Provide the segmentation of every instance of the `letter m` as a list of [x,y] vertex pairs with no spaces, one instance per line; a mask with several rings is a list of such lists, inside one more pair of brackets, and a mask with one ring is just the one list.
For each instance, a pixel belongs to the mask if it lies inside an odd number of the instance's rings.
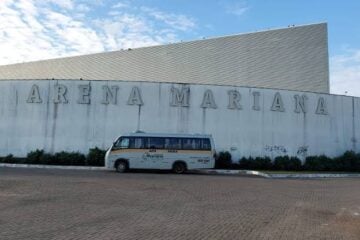
[[171,101],[170,105],[172,106],[183,107],[189,107],[190,88],[188,87],[183,87],[180,92],[180,90],[178,88],[172,87],[171,90]]

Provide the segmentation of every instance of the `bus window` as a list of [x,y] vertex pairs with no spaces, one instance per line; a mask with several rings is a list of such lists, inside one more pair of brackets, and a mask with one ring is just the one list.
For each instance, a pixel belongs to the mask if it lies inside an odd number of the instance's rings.
[[201,139],[191,138],[185,138],[183,139],[182,140],[182,148],[185,150],[196,150],[200,149],[201,143]]
[[198,150],[201,149],[201,139],[193,139],[193,143],[194,149]]
[[210,139],[208,139],[204,138],[203,140],[202,138],[202,150],[211,150],[211,148]]
[[149,148],[152,149],[163,149],[164,147],[164,138],[154,137],[155,138],[150,138],[148,139],[149,143]]
[[130,142],[130,148],[135,149],[144,149],[145,147],[145,140],[147,139],[140,137],[134,137],[136,138],[132,138]]
[[182,139],[182,149],[187,150],[191,150],[192,148],[192,144],[191,139],[185,138],[187,139]]
[[124,149],[129,148],[130,143],[130,139],[126,137],[122,137],[115,143],[114,148],[119,149]]
[[166,138],[165,141],[165,149],[181,149],[181,139],[177,138]]

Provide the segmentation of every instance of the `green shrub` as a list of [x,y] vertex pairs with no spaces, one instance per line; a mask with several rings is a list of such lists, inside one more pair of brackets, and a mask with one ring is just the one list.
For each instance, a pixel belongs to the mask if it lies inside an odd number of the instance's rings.
[[310,156],[305,159],[305,162],[303,168],[304,170],[315,171],[339,171],[337,166],[336,165],[334,160],[324,155],[319,155],[321,156]]
[[16,158],[15,160],[12,154],[10,154],[6,156],[2,159],[3,164],[4,163],[16,163]]
[[25,163],[32,164],[41,164],[41,159],[44,154],[44,150],[41,150],[37,149],[37,150],[29,152],[27,155],[27,157],[25,161]]
[[49,153],[43,153],[45,154],[41,155],[39,162],[40,160],[40,164],[51,165],[55,165],[55,156]]
[[96,147],[94,148],[90,148],[86,159],[87,165],[92,166],[104,166],[104,160],[106,152],[106,150],[102,150]]
[[289,161],[289,156],[285,155],[287,156],[279,156],[275,157],[274,162],[274,170],[286,170],[286,167]]
[[240,166],[239,163],[235,163],[233,162],[230,166],[229,170],[230,169],[232,169],[237,170],[242,168]]
[[68,152],[62,151],[60,152],[55,154],[53,158],[53,165],[67,165],[80,166],[84,166],[86,161],[86,159],[84,155],[80,153],[76,152]]
[[302,161],[297,157],[290,157],[289,165],[288,166],[288,170],[297,171],[302,170]]
[[239,168],[242,169],[262,170],[268,170],[272,168],[272,162],[270,158],[268,157],[261,157],[251,158],[253,157],[246,158],[244,157],[239,160]]
[[[270,157],[264,157],[248,158],[244,157],[240,159],[238,163],[233,163],[231,154],[226,151],[221,151],[216,157],[215,167],[219,169],[242,169],[265,170],[273,170],[296,171],[300,170],[319,171],[337,171],[360,172],[360,155],[352,151],[348,151],[336,158],[330,158],[324,155],[318,156],[310,156],[305,159],[304,166],[297,157],[281,156],[276,157],[272,163]],[[77,152],[66,152],[64,151],[53,154],[47,153],[42,150],[37,149],[28,153],[26,158],[17,158],[10,154],[5,157],[0,158],[0,163],[16,163],[37,164],[60,165],[66,165],[83,166],[87,165],[92,166],[104,166],[104,160],[106,151],[96,147],[90,149],[87,156]]]
[[274,158],[273,168],[274,170],[293,171],[297,171],[302,169],[302,164],[300,159],[296,157],[283,156],[279,156]]
[[247,157],[242,157],[239,161],[239,168],[242,169],[252,169],[252,164],[254,159],[252,157],[246,158]]
[[270,158],[268,157],[256,157],[253,161],[253,165],[252,169],[257,170],[268,170],[272,168],[272,162]]
[[220,169],[230,169],[232,164],[232,159],[231,154],[227,151],[222,151],[221,153],[220,151],[216,157],[215,164],[215,168]]
[[21,164],[25,163],[26,159],[26,158],[15,157],[11,154],[8,155],[4,157],[0,157],[0,163],[6,163],[17,164]]
[[25,160],[25,163],[30,164],[41,164],[50,165],[54,165],[56,164],[54,155],[44,152],[44,150],[41,150],[37,149],[37,150],[29,152]]
[[342,155],[334,159],[334,164],[337,171],[360,171],[360,155],[352,151],[347,151]]

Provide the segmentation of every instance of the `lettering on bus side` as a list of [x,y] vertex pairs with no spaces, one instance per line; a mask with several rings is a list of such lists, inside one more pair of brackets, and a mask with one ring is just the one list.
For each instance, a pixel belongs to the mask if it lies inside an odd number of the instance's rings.
[[143,154],[142,157],[145,160],[160,160],[164,159],[164,155],[162,154],[151,154],[147,152]]

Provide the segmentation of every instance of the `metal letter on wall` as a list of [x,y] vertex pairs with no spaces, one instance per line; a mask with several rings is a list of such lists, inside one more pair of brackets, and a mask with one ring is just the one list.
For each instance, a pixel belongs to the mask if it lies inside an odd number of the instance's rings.
[[300,113],[301,112],[306,113],[307,111],[306,100],[308,99],[306,95],[298,96],[300,95],[294,95],[295,103],[295,108],[294,112],[296,113]]
[[188,87],[183,87],[180,92],[180,90],[174,87],[172,87],[171,90],[171,99],[170,106],[181,107],[189,107],[190,92],[190,88]]
[[80,85],[78,86],[79,90],[79,98],[77,102],[80,104],[90,104],[90,95],[91,87],[88,83],[87,85]]
[[54,87],[54,103],[68,103],[68,100],[66,99],[67,87],[64,85],[60,84],[56,84]]
[[102,104],[107,104],[111,103],[115,105],[117,104],[117,94],[119,87],[117,86],[111,86],[111,88],[110,89],[107,85],[103,85],[105,86],[102,86],[103,91],[102,92]]
[[260,99],[260,92],[253,92],[252,94],[254,98],[253,97],[254,102],[253,100],[253,105],[252,109],[258,111],[260,110],[259,97]]
[[327,115],[328,113],[327,109],[327,105],[324,98],[322,97],[321,96],[318,100],[318,102],[316,110],[316,114]]
[[240,93],[238,91],[234,90],[229,90],[228,92],[229,100],[228,105],[228,109],[238,109],[238,110],[242,109],[242,107],[240,103],[241,97]]
[[42,103],[42,99],[41,99],[39,91],[39,87],[35,84],[34,84],[31,89],[27,100],[27,103]]
[[140,90],[138,87],[133,87],[130,94],[129,98],[127,102],[128,105],[143,105],[143,103]]
[[277,92],[274,97],[274,98],[271,109],[272,111],[276,111],[283,112],[285,111],[283,102],[281,96],[279,92]]
[[203,108],[211,108],[216,109],[217,107],[216,103],[215,102],[213,94],[211,90],[206,90],[204,94],[203,99],[201,106]]

